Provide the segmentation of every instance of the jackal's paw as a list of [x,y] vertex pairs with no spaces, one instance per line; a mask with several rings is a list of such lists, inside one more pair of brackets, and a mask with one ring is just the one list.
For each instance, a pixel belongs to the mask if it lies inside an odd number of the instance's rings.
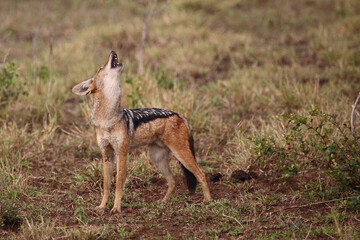
[[209,198],[205,198],[207,199],[203,199],[203,203],[206,204],[211,203],[209,202],[213,199]]
[[110,213],[112,214],[121,213],[121,208],[119,207],[115,207],[115,206],[111,209]]
[[95,210],[104,210],[105,209],[105,205],[100,205],[96,207],[95,206]]
[[155,202],[158,204],[166,204],[168,201],[168,199],[160,199]]

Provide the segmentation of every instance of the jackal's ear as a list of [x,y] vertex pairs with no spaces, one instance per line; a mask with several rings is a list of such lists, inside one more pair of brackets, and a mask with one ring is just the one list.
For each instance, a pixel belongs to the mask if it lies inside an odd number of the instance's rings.
[[78,95],[85,96],[83,95],[87,95],[91,93],[93,89],[92,82],[93,82],[93,78],[91,78],[76,85],[72,88],[72,92]]

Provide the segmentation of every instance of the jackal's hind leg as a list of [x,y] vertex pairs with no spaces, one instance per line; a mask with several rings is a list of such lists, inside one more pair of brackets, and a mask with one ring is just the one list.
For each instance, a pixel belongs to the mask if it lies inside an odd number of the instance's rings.
[[174,155],[181,163],[181,164],[193,174],[194,174],[196,178],[200,183],[202,186],[204,198],[203,201],[206,202],[210,201],[211,199],[210,191],[207,183],[205,175],[200,169],[193,154],[192,153],[189,147],[183,147],[186,146],[186,142],[182,143],[180,138],[175,141],[171,142],[168,146]]
[[100,205],[96,207],[96,210],[101,210],[105,209],[107,201],[108,201],[111,187],[112,180],[112,176],[114,165],[114,153],[113,149],[110,145],[105,146],[107,147],[101,148],[101,151],[103,159],[103,173],[104,177],[103,188],[104,194],[103,192],[102,200]]
[[170,170],[169,165],[169,154],[170,152],[168,148],[159,146],[159,145],[154,144],[149,146],[149,156],[152,163],[155,167],[166,178],[168,186],[167,192],[163,198],[160,202],[164,203],[168,201],[175,190],[176,182],[173,175]]

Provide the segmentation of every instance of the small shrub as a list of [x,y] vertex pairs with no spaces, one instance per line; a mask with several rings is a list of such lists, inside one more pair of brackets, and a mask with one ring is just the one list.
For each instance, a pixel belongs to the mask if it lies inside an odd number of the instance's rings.
[[21,227],[23,234],[23,239],[27,240],[42,239],[56,239],[57,230],[55,226],[56,226],[56,220],[52,219],[43,220],[43,216],[40,216],[40,222],[34,222],[33,219],[26,219],[27,224],[23,224]]
[[102,227],[94,226],[84,226],[80,228],[75,228],[70,231],[66,237],[66,239],[70,239],[74,240],[81,239],[90,239],[88,240],[97,239],[128,239],[132,237],[133,235],[134,234],[122,227],[119,227],[111,226],[104,224],[106,225],[100,226]]
[[82,197],[78,197],[78,198],[74,200],[74,201],[76,208],[73,214],[73,219],[80,223],[87,223],[88,219],[87,215],[85,210],[84,201]]
[[174,85],[174,83],[172,79],[168,77],[165,70],[163,69],[155,72],[155,77],[157,81],[158,86],[159,86],[166,89],[173,89]]
[[50,76],[50,69],[46,66],[41,66],[39,70],[38,68],[38,76],[40,80],[44,82],[49,80]]
[[0,197],[0,227],[5,226],[10,227],[14,227],[19,226],[21,222],[21,218],[19,213],[19,209],[17,205],[16,191],[12,191],[14,192],[10,192],[4,196]]
[[140,90],[139,86],[137,86],[134,79],[132,78],[127,78],[125,82],[130,85],[131,89],[132,92],[126,96],[129,104],[129,108],[137,108],[139,104],[141,97]]
[[7,61],[5,65],[0,71],[0,106],[7,102],[11,100],[15,100],[21,94],[26,94],[26,92],[22,90],[21,86],[19,85],[17,72],[18,68],[16,67],[14,63],[8,62]]
[[254,144],[252,148],[253,158],[256,158],[260,167],[270,162],[281,168],[283,173],[282,177],[287,178],[296,175],[299,171],[306,170],[314,170],[323,173],[327,175],[336,182],[337,193],[341,195],[346,191],[350,191],[358,195],[360,190],[360,176],[359,172],[360,166],[360,149],[351,134],[351,130],[348,122],[343,123],[339,120],[337,115],[325,113],[315,108],[306,114],[301,115],[293,114],[288,115],[284,114],[280,116],[286,120],[288,125],[285,133],[281,139],[276,139],[273,137],[265,136],[250,138],[250,141]]

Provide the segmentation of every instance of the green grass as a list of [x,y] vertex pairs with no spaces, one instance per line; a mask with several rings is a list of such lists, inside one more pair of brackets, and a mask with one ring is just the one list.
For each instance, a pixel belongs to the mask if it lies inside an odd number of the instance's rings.
[[[137,74],[139,49],[144,19],[150,7],[148,1],[49,1],[0,1],[0,149],[0,238],[21,239],[45,239],[54,238],[77,239],[225,239],[313,239],[320,238],[359,239],[359,185],[357,179],[358,149],[348,130],[351,108],[359,91],[360,67],[360,3],[356,0],[251,1],[247,0],[232,0],[226,1],[204,0],[172,1],[150,21],[145,47],[144,62],[145,70],[143,75]],[[208,174],[221,173],[223,177],[218,183],[210,183],[214,201],[207,205],[201,204],[201,187],[195,195],[188,196],[180,176],[182,171],[174,160],[170,164],[178,178],[180,185],[167,206],[154,203],[165,194],[165,182],[149,163],[146,154],[135,151],[128,160],[128,174],[122,206],[123,217],[110,215],[108,211],[114,200],[112,195],[106,212],[98,212],[93,209],[100,203],[102,187],[102,168],[93,128],[90,124],[89,99],[77,97],[70,92],[73,85],[91,77],[104,62],[111,49],[116,50],[125,66],[121,79],[123,107],[159,107],[173,110],[188,118],[195,138],[196,152],[200,166]],[[309,111],[316,108],[323,113],[336,114],[338,124],[345,134],[330,124],[319,127],[320,136],[309,131],[303,121],[304,117],[315,126],[322,122],[323,114],[309,117]],[[236,169],[256,172],[257,178],[241,183],[234,183],[229,176]],[[50,55],[50,41],[54,51]],[[159,7],[166,1],[158,1]]]

